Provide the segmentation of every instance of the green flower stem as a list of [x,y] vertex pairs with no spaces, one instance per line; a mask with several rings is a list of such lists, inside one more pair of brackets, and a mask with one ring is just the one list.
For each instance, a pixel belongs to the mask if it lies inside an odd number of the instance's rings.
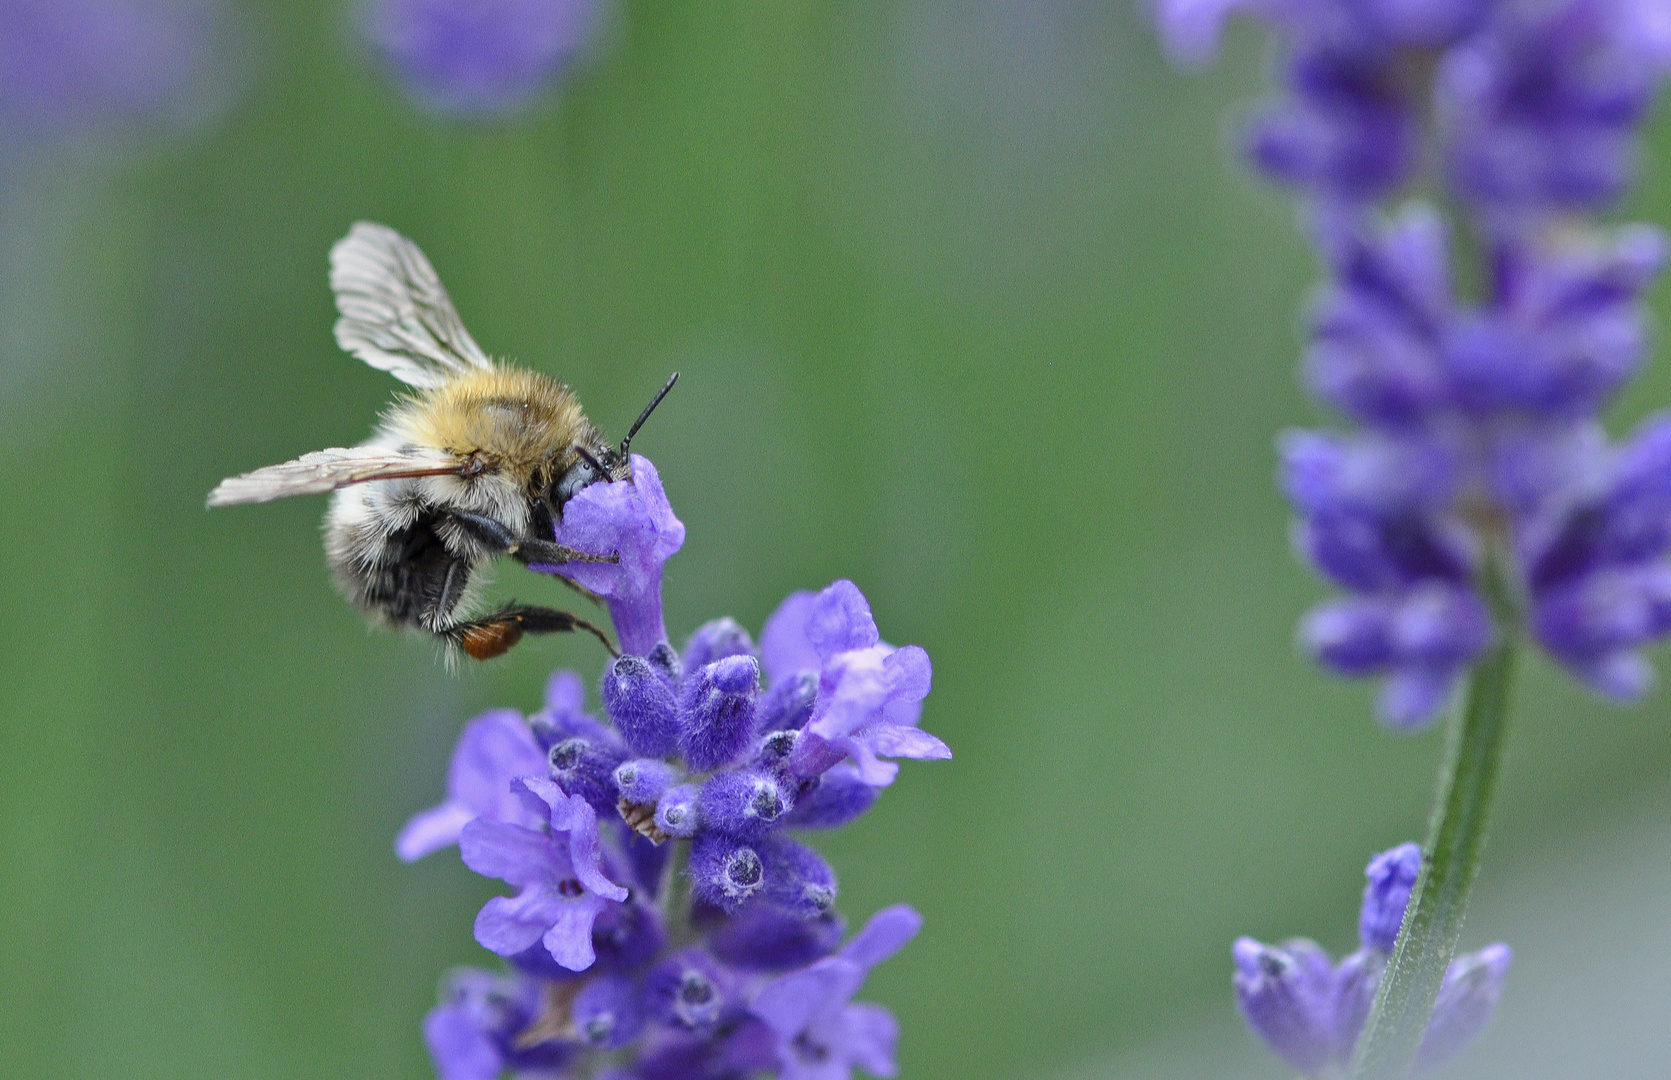
[[1405,1080],[1409,1076],[1450,961],[1454,955],[1485,842],[1489,813],[1504,747],[1511,684],[1522,631],[1519,605],[1500,558],[1489,558],[1484,569],[1483,590],[1491,606],[1496,633],[1495,642],[1469,674],[1462,703],[1451,718],[1423,863],[1391,958],[1355,1052],[1350,1075],[1353,1080]]
[[688,866],[691,842],[683,837],[669,841],[674,845],[668,860],[661,887],[663,922],[670,942],[676,948],[692,943],[698,936],[690,921],[692,899]]

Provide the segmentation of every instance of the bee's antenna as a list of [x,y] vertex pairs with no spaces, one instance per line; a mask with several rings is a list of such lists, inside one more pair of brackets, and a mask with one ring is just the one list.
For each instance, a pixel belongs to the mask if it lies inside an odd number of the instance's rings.
[[619,453],[623,460],[627,458],[631,441],[649,417],[673,387],[679,378],[679,372],[674,372],[666,383],[642,412],[627,434],[622,440],[619,449]]

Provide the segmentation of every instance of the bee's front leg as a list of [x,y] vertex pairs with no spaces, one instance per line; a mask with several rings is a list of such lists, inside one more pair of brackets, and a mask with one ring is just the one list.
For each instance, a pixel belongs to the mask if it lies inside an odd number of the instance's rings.
[[525,564],[558,564],[572,562],[619,563],[619,554],[601,555],[582,552],[551,541],[519,538],[504,525],[493,518],[464,511],[453,510],[447,515],[466,533],[493,551],[510,556]]

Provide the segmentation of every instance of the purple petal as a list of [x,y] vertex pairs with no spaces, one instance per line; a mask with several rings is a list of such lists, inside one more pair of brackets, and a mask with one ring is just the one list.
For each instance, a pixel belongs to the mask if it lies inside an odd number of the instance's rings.
[[1416,1059],[1416,1072],[1423,1072],[1439,1067],[1461,1050],[1481,1032],[1493,1014],[1513,958],[1512,949],[1500,943],[1453,960],[1447,972]]
[[850,581],[843,579],[835,582],[819,593],[809,612],[805,630],[808,641],[822,659],[827,660],[838,653],[875,646],[879,643],[880,637],[867,601],[858,588]]
[[673,514],[655,467],[644,457],[632,455],[633,480],[589,485],[566,504],[557,540],[577,550],[600,554],[619,553],[620,563],[567,563],[556,570],[607,599],[624,652],[644,656],[666,639],[660,593],[663,564],[683,546],[685,527]]
[[856,1003],[846,1006],[841,1015],[842,1038],[840,1048],[840,1055],[876,1077],[892,1077],[898,1074],[895,1057],[899,1031],[897,1021],[885,1007],[868,1003]]
[[423,1021],[423,1035],[439,1080],[495,1080],[503,1070],[504,1058],[494,1041],[479,1028],[465,1008],[445,1004],[430,1011]]
[[1304,1074],[1316,1072],[1336,1056],[1330,1011],[1332,967],[1320,949],[1311,943],[1295,940],[1278,947],[1268,946],[1248,938],[1239,938],[1232,949],[1236,970],[1232,979],[1239,1008],[1250,1028],[1278,1055]]
[[947,760],[952,758],[952,753],[945,743],[933,735],[915,727],[902,727],[883,723],[872,728],[859,737],[874,754],[885,757],[924,760]]
[[[605,878],[600,867],[602,853],[596,814],[587,800],[578,795],[569,795],[548,778],[534,776],[520,778],[515,784],[532,794],[549,807],[552,848],[552,881],[573,876],[590,891],[605,898],[619,902],[626,900],[626,891]],[[568,844],[563,845],[560,838],[566,835]]]
[[528,826],[538,825],[540,818],[530,814],[510,786],[516,776],[545,771],[545,758],[519,713],[512,710],[494,710],[471,721],[461,732],[449,766],[447,801],[412,818],[397,839],[396,849],[402,859],[409,862],[456,841],[463,826],[477,816]]
[[1170,60],[1179,67],[1199,67],[1211,62],[1217,55],[1224,24],[1230,15],[1243,10],[1258,10],[1262,5],[1256,0],[1159,0],[1154,6],[1154,15],[1159,35]]
[[502,956],[515,956],[541,940],[560,913],[561,903],[540,886],[531,886],[515,897],[496,897],[488,901],[479,912],[474,925],[474,936],[482,946]]
[[1455,668],[1429,668],[1417,666],[1397,669],[1385,680],[1379,700],[1380,716],[1386,725],[1398,731],[1411,732],[1422,730],[1434,720],[1449,698],[1458,674]]
[[476,812],[457,802],[449,801],[428,810],[420,812],[409,820],[396,838],[395,849],[401,861],[412,862],[434,851],[458,842],[460,833],[464,826],[477,817]]
[[1376,949],[1365,948],[1356,951],[1342,960],[1334,974],[1333,1017],[1333,1035],[1336,1059],[1341,1065],[1348,1063],[1366,1021],[1388,961],[1387,955]]
[[821,1014],[833,1011],[846,1003],[863,983],[866,971],[860,964],[841,957],[827,957],[801,970],[782,976],[763,987],[750,1003],[750,1010],[782,1037],[790,1039],[804,1030]]
[[815,593],[798,591],[789,595],[766,621],[761,634],[759,655],[771,685],[776,686],[800,672],[819,669],[822,661],[807,635],[807,626],[817,599]]
[[553,918],[543,936],[543,944],[558,964],[570,970],[581,971],[590,967],[595,959],[592,935],[593,925],[605,905],[605,901],[595,896],[585,895],[578,898],[552,902]]
[[579,675],[569,670],[556,670],[548,679],[544,694],[545,709],[555,717],[565,718],[583,714],[585,709],[585,685]]
[[538,884],[553,884],[568,875],[567,859],[549,836],[519,826],[478,817],[463,828],[460,838],[461,857],[470,869],[484,876],[497,878],[520,887]]
[[425,105],[444,112],[487,114],[520,106],[581,47],[595,21],[595,3],[562,0],[380,0],[367,13],[366,34],[413,93]]
[[1365,946],[1390,954],[1400,930],[1408,902],[1422,865],[1421,849],[1416,843],[1406,843],[1375,856],[1365,870],[1367,882],[1364,890],[1360,918],[1360,939]]
[[840,950],[840,955],[868,970],[895,954],[919,932],[923,923],[922,916],[908,905],[900,904],[885,908],[873,915],[862,930]]
[[[603,873],[600,865],[602,856],[599,832],[595,814],[591,806],[577,796],[570,796],[568,833],[570,859],[576,876],[589,891],[608,900],[623,902],[627,899],[627,890],[611,882]],[[558,828],[557,819],[554,813],[553,828]]]
[[519,713],[506,709],[491,711],[470,722],[461,733],[449,767],[448,792],[452,798],[475,810],[479,816],[488,816],[507,821],[520,821],[521,805],[509,790],[509,781],[518,776],[544,772],[545,756]]

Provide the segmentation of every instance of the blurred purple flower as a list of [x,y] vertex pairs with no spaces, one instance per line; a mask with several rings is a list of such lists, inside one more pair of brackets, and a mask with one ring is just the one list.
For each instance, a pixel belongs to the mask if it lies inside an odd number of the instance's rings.
[[500,976],[474,969],[460,969],[450,974],[443,989],[443,1001],[424,1019],[423,1034],[440,1080],[497,1080],[508,1070],[519,1077],[548,1077],[573,1057],[577,1047],[571,1042],[545,1041],[529,1046],[520,1046],[518,1037],[534,1022],[542,1008],[541,989],[537,981],[519,976]]
[[781,1080],[848,1080],[855,1065],[876,1076],[891,1077],[898,1072],[893,1058],[899,1029],[891,1014],[880,1006],[850,1003],[872,968],[902,948],[920,930],[922,919],[910,906],[900,905],[879,911],[855,937],[836,954],[768,983],[751,1001],[750,1010],[776,1035]]
[[[1292,939],[1274,947],[1245,937],[1237,940],[1232,951],[1235,968],[1233,983],[1239,1008],[1250,1028],[1285,1062],[1307,1075],[1325,1080],[1344,1076],[1384,971],[1420,865],[1419,848],[1407,843],[1376,856],[1369,864],[1360,922],[1362,948],[1335,964],[1321,947],[1306,939]],[[1512,950],[1500,943],[1451,961],[1417,1058],[1417,1072],[1427,1072],[1447,1062],[1483,1030],[1495,1008],[1512,961]]]
[[28,133],[79,129],[107,122],[126,122],[160,116],[178,108],[210,61],[217,11],[205,0],[7,0],[0,4],[0,128]]
[[522,776],[544,774],[547,760],[520,715],[512,709],[493,710],[471,721],[459,736],[449,768],[446,801],[412,817],[396,839],[396,852],[407,863],[456,842],[464,826],[479,816],[532,829],[541,825],[548,815],[529,809],[524,799],[512,791],[511,781]]
[[[1641,297],[1665,261],[1664,238],[1644,225],[1604,232],[1571,217],[1610,204],[1627,185],[1641,123],[1671,64],[1671,15],[1662,0],[1157,0],[1157,25],[1170,52],[1183,62],[1210,58],[1224,17],[1239,10],[1270,22],[1281,41],[1283,95],[1254,118],[1244,143],[1253,166],[1306,195],[1329,277],[1314,310],[1304,373],[1313,392],[1359,425],[1353,434],[1289,433],[1280,443],[1283,483],[1299,515],[1295,546],[1350,597],[1315,610],[1301,626],[1301,642],[1319,661],[1342,674],[1385,676],[1380,713],[1393,727],[1420,728],[1442,708],[1457,680],[1492,641],[1492,615],[1478,586],[1487,553],[1500,560],[1529,605],[1527,620],[1539,643],[1594,688],[1614,698],[1640,695],[1652,678],[1638,647],[1671,631],[1671,512],[1657,420],[1620,448],[1609,448],[1595,418],[1643,363],[1647,334]],[[1425,163],[1437,167],[1475,219],[1487,270],[1483,299],[1465,303],[1454,292],[1446,227],[1436,212],[1420,205],[1389,215],[1374,206],[1411,181]],[[1425,147],[1420,117],[1436,115]]]
[[461,114],[504,113],[526,103],[584,47],[599,21],[600,0],[371,0],[365,14],[365,34],[419,101],[437,110]]

